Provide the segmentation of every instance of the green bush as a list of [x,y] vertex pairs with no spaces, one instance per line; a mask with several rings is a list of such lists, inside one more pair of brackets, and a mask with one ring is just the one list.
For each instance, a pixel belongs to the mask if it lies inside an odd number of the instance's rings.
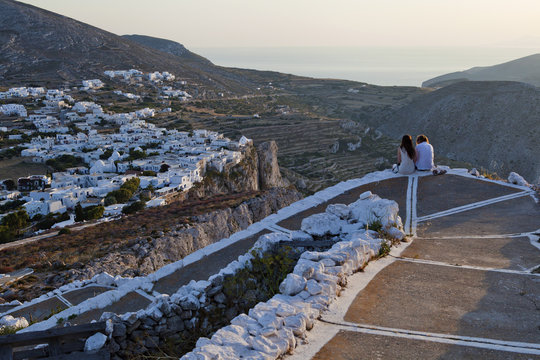
[[108,197],[115,198],[117,202],[122,203],[126,203],[132,196],[133,194],[134,193],[126,189],[121,189],[110,192],[107,196]]
[[56,171],[64,171],[68,168],[81,166],[85,166],[86,164],[82,158],[71,155],[62,155],[56,158],[47,160],[45,165],[51,166]]
[[143,151],[130,149],[129,156],[125,159],[128,161],[143,159],[147,157],[148,155]]
[[9,229],[13,231],[17,231],[23,228],[28,224],[29,217],[25,209],[16,212],[10,213],[6,215],[6,216],[2,218],[2,225],[6,226]]
[[251,261],[251,268],[244,268],[240,270],[234,275],[224,279],[224,293],[230,299],[243,298],[247,290],[254,290],[253,285],[255,284],[259,296],[256,301],[252,306],[262,299],[268,299],[279,292],[279,285],[288,274],[293,270],[299,256],[289,247],[281,247],[277,252],[265,252],[262,256],[253,252],[254,257]]
[[14,201],[9,201],[2,205],[0,205],[0,213],[4,213],[10,211],[11,211],[19,207],[25,203],[25,201],[23,200],[12,200]]
[[127,180],[121,187],[121,189],[126,189],[132,192],[133,193],[137,190],[140,184],[140,180],[138,177],[134,177],[132,178]]
[[132,214],[143,209],[146,205],[147,204],[143,201],[138,201],[128,205],[127,205],[122,208],[122,212],[125,214]]
[[104,211],[104,206],[100,205],[83,208],[79,203],[75,208],[75,221],[80,222],[80,221],[89,220],[94,220],[103,217]]
[[111,191],[106,197],[106,206],[108,206],[117,203],[126,203],[134,194],[138,189],[140,184],[140,180],[137,176],[128,180],[121,186],[119,190]]
[[64,221],[69,220],[69,215],[66,211],[66,213],[60,214],[48,214],[44,217],[36,224],[36,228],[39,230],[44,230],[49,229],[55,224]]
[[90,207],[86,209],[86,214],[87,220],[93,220],[102,218],[104,213],[104,206],[98,205],[99,206]]
[[0,243],[6,243],[15,240],[16,236],[15,232],[11,230],[6,226],[2,225],[0,225]]
[[107,206],[112,205],[118,203],[117,198],[116,200],[115,196],[110,193],[105,197],[104,201],[104,205]]
[[113,152],[114,151],[110,148],[109,148],[105,150],[104,153],[99,156],[99,157],[101,160],[105,160],[109,159]]
[[59,235],[67,234],[71,234],[71,230],[68,228],[62,228],[61,230],[60,228]]

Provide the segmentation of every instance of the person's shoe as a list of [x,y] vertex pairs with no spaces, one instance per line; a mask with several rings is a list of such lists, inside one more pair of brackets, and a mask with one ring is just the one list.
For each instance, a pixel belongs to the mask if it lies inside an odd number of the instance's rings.
[[432,173],[434,174],[432,175],[442,175],[446,173],[447,171],[443,169],[434,169]]

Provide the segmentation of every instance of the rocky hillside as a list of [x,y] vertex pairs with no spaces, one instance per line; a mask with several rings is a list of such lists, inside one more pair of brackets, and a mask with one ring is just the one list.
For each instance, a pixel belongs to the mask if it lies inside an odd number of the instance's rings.
[[127,39],[61,15],[26,4],[10,0],[0,0],[0,80],[4,85],[13,84],[24,84],[29,81],[39,84],[57,84],[66,81],[79,81],[83,78],[102,77],[104,69],[124,69],[135,68],[145,71],[169,71],[181,78],[200,83],[216,90],[247,91],[255,85],[246,78],[229,72],[225,69],[214,66],[207,60],[188,51],[181,53],[173,54],[144,46],[137,42],[140,38]]
[[540,182],[540,162],[538,158],[540,151],[540,127],[538,123],[540,116],[540,89],[528,84],[513,82],[463,82],[451,85],[417,98],[408,105],[377,118],[379,128],[382,132],[399,139],[405,132],[414,135],[422,133],[426,134],[435,148],[436,152],[451,159],[465,161],[485,168],[504,177],[511,171],[518,172],[531,182]]
[[424,87],[440,87],[445,86],[462,81],[515,81],[528,83],[536,86],[540,86],[540,54],[535,54],[529,56],[492,66],[476,67],[464,71],[451,73],[439,76],[425,81],[422,85]]
[[[133,276],[146,275],[157,270],[167,264],[181,259],[193,252],[242,230],[300,199],[300,194],[293,189],[281,188],[274,188],[268,190],[261,195],[248,200],[233,208],[228,207],[192,217],[192,224],[179,224],[168,232],[160,231],[149,242],[147,237],[139,237],[131,241],[128,246],[118,250],[112,251],[105,256],[93,260],[83,268],[79,270],[70,270],[69,275],[71,280],[80,279],[87,279],[103,271],[113,275]],[[53,283],[62,277],[54,276],[49,279]]]

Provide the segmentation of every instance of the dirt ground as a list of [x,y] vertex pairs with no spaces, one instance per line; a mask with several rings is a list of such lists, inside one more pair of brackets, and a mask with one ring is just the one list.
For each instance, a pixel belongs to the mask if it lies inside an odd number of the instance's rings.
[[43,164],[27,162],[24,161],[30,159],[28,158],[17,157],[12,159],[4,160],[0,161],[0,179],[11,179],[15,180],[20,177],[38,174],[46,174],[47,170],[47,166]]

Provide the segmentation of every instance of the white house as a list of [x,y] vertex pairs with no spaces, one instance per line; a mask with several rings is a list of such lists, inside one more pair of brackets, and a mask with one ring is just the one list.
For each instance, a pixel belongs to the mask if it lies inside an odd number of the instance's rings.
[[44,215],[44,216],[50,213],[62,213],[66,212],[66,208],[61,201],[50,200],[46,201],[31,201],[24,204],[23,205],[28,215],[32,217],[38,214]]
[[99,173],[108,172],[113,173],[117,171],[116,165],[115,165],[113,161],[109,161],[97,160],[92,166],[89,171],[91,173]]
[[92,79],[90,80],[84,80],[82,81],[82,85],[84,90],[93,89],[99,89],[101,88],[105,85],[101,80],[97,79]]
[[25,117],[27,116],[27,112],[26,108],[22,105],[18,104],[3,104],[5,105],[0,105],[0,112],[4,113],[6,115],[16,115],[21,117]]

